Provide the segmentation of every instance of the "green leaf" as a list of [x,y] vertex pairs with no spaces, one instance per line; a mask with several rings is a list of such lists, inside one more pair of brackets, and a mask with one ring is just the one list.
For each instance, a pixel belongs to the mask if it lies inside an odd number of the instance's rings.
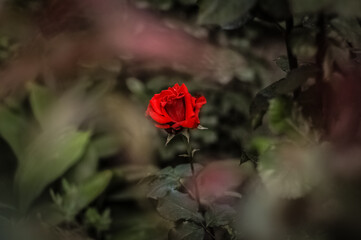
[[97,230],[97,233],[100,233],[108,230],[110,227],[112,220],[110,216],[110,210],[108,209],[104,210],[104,211],[101,215],[96,208],[88,208],[85,214],[85,224],[89,227],[93,228]]
[[273,139],[264,137],[257,136],[259,137],[256,137],[252,138],[251,143],[251,149],[257,152],[259,155],[268,150],[274,143]]
[[261,125],[263,116],[266,113],[269,106],[269,100],[278,96],[285,95],[291,93],[303,84],[308,80],[312,78],[316,78],[319,71],[318,68],[312,65],[307,66],[303,66],[299,68],[293,70],[287,74],[287,77],[280,80],[270,85],[257,93],[250,106],[250,112],[252,119],[252,127],[256,128]]
[[116,137],[108,135],[103,136],[99,137],[98,137],[93,140],[91,144],[93,144],[92,145],[96,151],[99,158],[104,158],[109,157],[114,155],[119,151],[120,145],[119,141]]
[[157,199],[162,198],[166,196],[168,192],[173,191],[179,187],[180,187],[180,184],[178,180],[177,182],[177,179],[169,177],[165,177],[167,178],[161,178],[157,179],[151,183],[150,188],[150,190],[147,195],[148,198]]
[[235,209],[234,209],[228,205],[222,204],[218,204],[210,207],[205,214],[205,218],[207,226],[208,227],[217,227],[226,225],[230,224],[234,217],[235,217],[236,213]]
[[0,209],[15,210],[14,206],[13,206],[3,203],[0,202]]
[[40,219],[44,222],[50,225],[54,226],[58,225],[67,220],[63,213],[56,204],[49,202],[50,203],[43,204],[35,208],[31,209],[31,216],[35,216]]
[[199,4],[199,9],[198,24],[214,24],[222,26],[229,24],[242,17],[246,14],[253,8],[257,1],[255,0],[230,0],[226,2],[219,0],[201,0]]
[[186,220],[191,220],[199,222],[202,222],[203,218],[201,214],[198,211],[198,206],[197,202],[191,199],[189,195],[176,191],[170,191],[167,196],[159,200],[157,208],[158,213],[163,217],[169,220],[173,221],[177,221],[181,219]]
[[[183,164],[177,165],[174,169],[174,174],[180,178],[191,177],[192,175],[191,167],[189,163],[185,164]],[[195,163],[194,165],[194,169],[195,173],[196,174],[204,167],[200,164]]]
[[361,27],[356,18],[335,18],[330,21],[332,27],[349,43],[355,48],[361,48]]
[[45,87],[32,83],[30,86],[30,96],[29,96],[31,108],[32,108],[35,118],[42,126],[46,123],[47,119],[46,118],[51,108],[54,104],[56,100],[55,95],[50,90]]
[[296,28],[291,32],[290,41],[292,53],[297,57],[302,58],[311,58],[315,56],[317,52],[316,37],[316,31],[313,30],[308,28]]
[[173,229],[170,231],[169,235],[169,239],[172,240],[200,240],[204,239],[205,231],[202,227],[192,222],[190,222],[186,221],[179,224]]
[[84,182],[78,185],[73,185],[69,184],[66,180],[63,180],[63,187],[64,195],[58,195],[61,200],[56,202],[57,206],[61,211],[65,220],[69,222],[74,220],[75,216],[83,209],[96,199],[101,194],[102,194],[109,184],[113,176],[112,172],[107,170],[99,173],[95,175],[91,178]]
[[[148,199],[149,198],[157,199],[165,197],[168,192],[173,191],[180,187],[181,187],[181,182],[182,178],[186,178],[192,176],[191,168],[189,163],[183,164],[178,165],[174,168],[170,167],[167,167],[156,173],[150,179],[150,190],[147,195]],[[203,167],[202,165],[195,163],[194,166],[195,173],[199,172]]]
[[196,4],[198,0],[177,0],[182,4],[187,5],[191,5]]
[[5,106],[0,106],[0,134],[10,146],[14,152],[17,157],[20,158],[20,156],[23,150],[24,145],[23,141],[24,133],[26,132],[27,126],[27,122],[22,117],[18,116],[10,111],[9,109],[4,107]]
[[302,14],[308,13],[312,13],[320,11],[328,5],[330,4],[330,0],[320,0],[316,1],[312,0],[290,0],[290,5],[293,12],[298,13],[304,13]]
[[89,141],[90,133],[77,131],[73,129],[62,129],[62,130],[42,132],[36,137],[34,139],[25,150],[24,157],[20,163],[16,172],[15,181],[15,187],[18,193],[20,201],[20,205],[22,209],[26,209],[39,194],[43,191],[46,186],[58,178],[63,174],[80,159]]
[[87,179],[95,174],[97,170],[99,157],[96,150],[95,149],[93,144],[89,144],[85,151],[84,155],[81,158],[69,172],[66,176],[66,177],[70,182],[79,183]]
[[139,95],[144,93],[145,89],[144,85],[141,81],[136,78],[129,78],[126,80],[126,84],[129,90],[134,94],[139,94]]
[[259,0],[259,1],[258,5],[263,14],[264,12],[265,14],[264,19],[270,21],[268,20],[279,21],[283,21],[289,17],[290,17],[291,13],[289,7],[288,0],[276,0],[278,1],[270,0]]
[[[192,176],[191,168],[189,163],[185,164],[181,164],[176,166],[175,168],[169,167],[164,168],[155,175],[156,179],[150,183],[150,190],[147,195],[148,198],[157,199],[163,198],[168,194],[166,193],[174,191],[181,186],[181,179]],[[195,173],[199,172],[203,167],[202,165],[196,163],[194,166]]]
[[268,111],[269,121],[269,125],[272,131],[278,134],[283,133],[285,133],[291,129],[291,127],[289,123],[291,117],[292,109],[292,103],[286,99],[284,98],[279,97],[274,99],[270,100],[270,105]]
[[320,0],[316,1],[312,0],[290,0],[290,5],[292,12],[296,15],[302,15],[322,12],[330,14],[335,14],[347,17],[355,16],[360,17],[361,15],[360,11],[361,7],[361,1],[357,0]]
[[[112,210],[112,215],[114,220],[112,225],[112,229],[116,230],[111,235],[109,240],[148,240],[152,239],[157,240],[163,240],[167,239],[167,222],[165,221],[154,212],[149,213],[143,209],[143,211],[139,212],[134,209],[129,209],[129,206],[127,210],[118,212],[118,214]],[[128,207],[123,207],[125,210]]]
[[74,198],[75,203],[76,201],[77,207],[78,212],[87,206],[93,201],[101,194],[102,194],[109,184],[111,180],[113,175],[111,171],[107,170],[102,172],[101,172],[94,176],[90,179],[85,182],[78,187],[79,196],[75,200]]
[[277,58],[276,57],[275,62],[280,69],[285,72],[289,72],[290,70],[288,59],[286,56],[281,56]]

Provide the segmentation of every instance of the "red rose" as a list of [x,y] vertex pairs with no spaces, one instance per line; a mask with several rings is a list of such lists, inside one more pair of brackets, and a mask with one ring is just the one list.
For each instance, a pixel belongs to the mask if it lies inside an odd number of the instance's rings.
[[146,115],[151,117],[156,123],[156,127],[160,128],[165,129],[169,132],[174,133],[180,131],[184,128],[197,128],[200,123],[199,118],[199,112],[202,106],[206,103],[206,99],[202,96],[197,98],[192,96],[188,91],[187,87],[183,83],[180,87],[177,83],[174,87],[170,87],[166,90],[161,91],[161,93],[154,95],[149,104],[146,113]]

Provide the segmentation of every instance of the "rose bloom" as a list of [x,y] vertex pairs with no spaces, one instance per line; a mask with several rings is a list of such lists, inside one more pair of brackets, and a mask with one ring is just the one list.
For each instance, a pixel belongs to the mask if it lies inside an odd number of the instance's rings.
[[199,118],[199,113],[202,106],[206,103],[206,99],[202,96],[198,97],[193,97],[188,91],[187,87],[183,84],[180,87],[179,84],[175,84],[174,86],[162,91],[158,94],[155,94],[150,101],[146,113],[146,115],[151,117],[156,123],[156,127],[164,129],[170,133],[176,133],[180,131],[185,128],[197,128],[200,123]]

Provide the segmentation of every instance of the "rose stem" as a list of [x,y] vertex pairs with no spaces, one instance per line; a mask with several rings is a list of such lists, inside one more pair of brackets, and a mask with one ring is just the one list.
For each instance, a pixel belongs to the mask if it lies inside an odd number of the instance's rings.
[[194,165],[194,161],[191,144],[190,143],[190,135],[188,139],[184,136],[185,141],[187,148],[187,153],[189,160],[190,165],[192,174],[192,181],[194,182],[195,188],[195,197],[201,211],[200,193],[199,195],[199,192],[198,185],[195,173]]
[[[192,174],[192,181],[194,182],[195,188],[195,194],[196,200],[198,204],[200,213],[201,213],[204,218],[205,213],[205,209],[202,206],[200,201],[200,197],[198,185],[195,172],[194,165],[194,161],[191,144],[190,143],[190,133],[188,130],[188,137],[184,136],[184,140],[186,144],[187,149],[187,153],[189,160],[190,165]],[[209,231],[205,225],[205,223],[202,224],[202,225],[206,232],[210,235],[212,239],[215,239],[215,236]]]

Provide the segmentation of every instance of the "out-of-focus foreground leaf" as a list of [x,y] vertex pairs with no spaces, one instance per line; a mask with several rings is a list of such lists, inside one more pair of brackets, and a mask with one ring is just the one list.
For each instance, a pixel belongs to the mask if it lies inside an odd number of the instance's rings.
[[29,97],[31,106],[36,120],[43,126],[46,122],[46,117],[49,112],[55,101],[55,98],[54,93],[52,93],[49,89],[39,85],[35,84],[31,84],[30,87],[30,93]]
[[89,140],[90,134],[89,132],[81,132],[71,128],[67,129],[59,129],[53,132],[52,131],[40,133],[25,149],[24,157],[19,163],[15,178],[15,188],[18,192],[21,209],[26,209],[32,202],[44,189],[48,185],[63,174],[80,159]]
[[0,131],[1,137],[5,139],[6,141],[10,146],[18,158],[22,154],[24,143],[24,139],[23,139],[26,132],[27,124],[26,120],[12,112],[7,108],[3,106],[0,106]]

